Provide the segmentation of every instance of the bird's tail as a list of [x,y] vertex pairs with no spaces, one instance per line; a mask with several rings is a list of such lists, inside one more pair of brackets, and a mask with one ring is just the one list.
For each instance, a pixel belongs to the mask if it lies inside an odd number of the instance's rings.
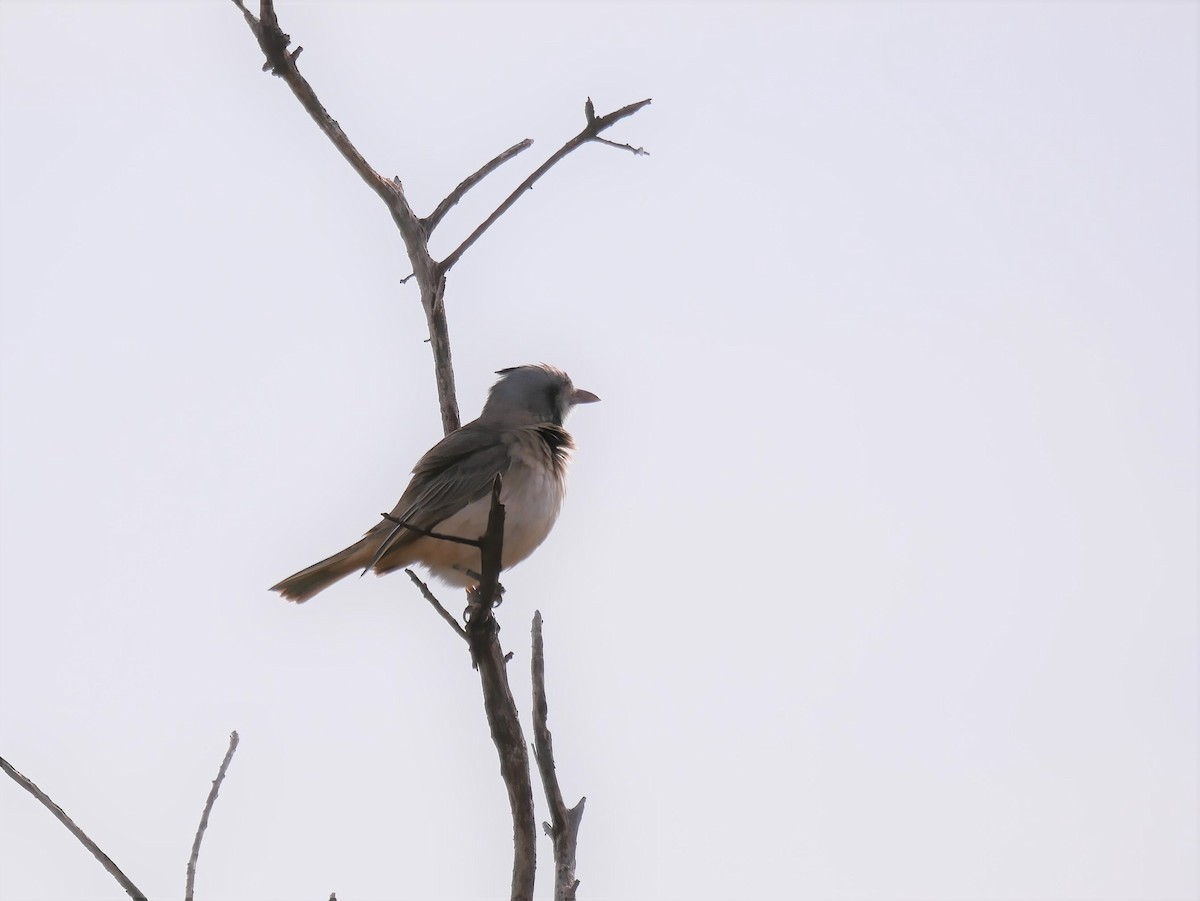
[[357,570],[365,568],[370,562],[379,538],[370,534],[343,550],[286,578],[269,590],[279,592],[283,598],[299,603],[303,603],[341,579]]

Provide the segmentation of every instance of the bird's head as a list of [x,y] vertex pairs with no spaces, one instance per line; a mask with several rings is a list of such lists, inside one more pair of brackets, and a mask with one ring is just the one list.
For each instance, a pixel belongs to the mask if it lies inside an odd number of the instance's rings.
[[548,422],[561,426],[571,408],[576,404],[597,402],[599,398],[591,392],[575,388],[566,372],[547,364],[529,364],[500,370],[496,373],[501,377],[491,389],[480,417],[481,421],[502,422],[506,424],[522,424]]

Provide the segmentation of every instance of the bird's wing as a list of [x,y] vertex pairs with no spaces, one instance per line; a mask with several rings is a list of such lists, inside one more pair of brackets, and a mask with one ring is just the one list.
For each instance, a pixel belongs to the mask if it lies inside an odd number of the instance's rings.
[[[507,472],[511,458],[498,430],[472,422],[447,436],[427,452],[414,467],[412,480],[390,515],[427,531],[467,505],[485,496],[490,491],[495,474]],[[385,539],[374,559],[379,559],[383,552],[419,539],[420,534],[385,519],[370,531]]]

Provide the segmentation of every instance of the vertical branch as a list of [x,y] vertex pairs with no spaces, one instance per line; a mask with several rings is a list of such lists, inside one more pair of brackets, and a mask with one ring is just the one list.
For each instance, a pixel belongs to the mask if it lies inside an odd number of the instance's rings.
[[575,876],[577,839],[586,799],[582,797],[575,807],[567,809],[557,777],[552,738],[547,722],[548,706],[545,685],[545,670],[541,613],[535,610],[532,631],[532,660],[531,665],[534,707],[534,752],[552,820],[543,826],[552,840],[555,860],[555,901],[574,901],[579,883]]
[[445,276],[438,274],[429,289],[421,283],[422,305],[425,310],[434,362],[435,377],[444,434],[448,435],[459,428],[461,423],[456,397],[456,391],[447,322],[444,303]]
[[209,817],[239,741],[238,733],[234,730],[230,735],[229,745],[206,800],[199,825],[195,835],[186,871],[185,901],[193,901],[196,866],[201,843],[208,824]]
[[479,671],[489,729],[499,755],[501,772],[508,794],[514,834],[514,858],[511,891],[512,901],[532,901],[536,868],[536,830],[528,753],[515,701],[508,683],[506,668],[507,661],[498,639],[499,628],[491,611],[499,590],[498,578],[501,566],[505,510],[499,499],[503,478],[498,474],[494,480],[487,528],[481,543],[481,580],[472,597],[467,628],[472,657]]
[[536,868],[536,829],[528,754],[517,714],[516,704],[506,677],[506,658],[495,633],[495,622],[488,618],[493,628],[489,630],[470,630],[472,653],[479,669],[484,702],[490,733],[499,755],[500,768],[507,792],[513,824],[514,855],[511,888],[511,901],[532,901]]
[[31,794],[57,818],[88,850],[116,880],[134,901],[146,901],[146,897],[119,868],[79,826],[55,803],[30,780],[14,768],[4,759],[0,757],[0,768],[19,785]]

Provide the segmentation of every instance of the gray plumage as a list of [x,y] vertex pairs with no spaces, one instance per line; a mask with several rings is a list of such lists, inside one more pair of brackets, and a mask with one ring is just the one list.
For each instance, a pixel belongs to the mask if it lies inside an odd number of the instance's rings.
[[[506,508],[502,569],[506,569],[526,558],[545,540],[561,508],[572,439],[561,425],[573,405],[600,400],[593,393],[575,388],[564,371],[542,363],[502,369],[479,417],[442,439],[416,463],[412,479],[390,515],[425,530],[477,540],[485,530],[494,475],[503,474],[501,499]],[[287,578],[271,588],[287,599],[302,603],[345,576],[368,567],[380,575],[420,562],[435,576],[453,585],[472,586],[478,581],[468,573],[481,569],[478,548],[428,537],[384,519],[348,548]]]

